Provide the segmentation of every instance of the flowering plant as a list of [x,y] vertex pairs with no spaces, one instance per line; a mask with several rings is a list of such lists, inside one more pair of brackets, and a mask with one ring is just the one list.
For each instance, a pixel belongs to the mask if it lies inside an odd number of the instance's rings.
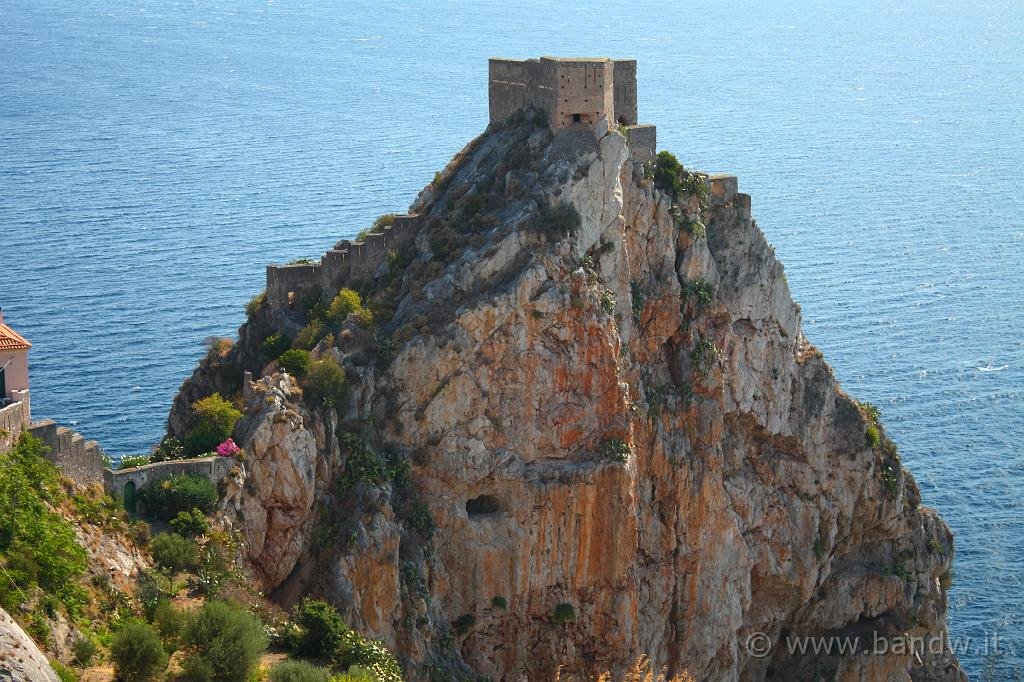
[[242,451],[231,438],[228,438],[218,446],[217,445],[216,452],[217,454],[224,457],[233,457]]

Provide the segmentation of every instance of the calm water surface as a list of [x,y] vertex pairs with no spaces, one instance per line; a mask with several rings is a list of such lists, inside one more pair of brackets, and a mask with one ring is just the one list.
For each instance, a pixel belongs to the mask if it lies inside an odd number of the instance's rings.
[[172,395],[198,359],[204,337],[232,334],[243,318],[243,303],[263,286],[264,263],[318,255],[335,240],[352,235],[383,211],[403,210],[450,156],[485,127],[487,56],[612,55],[639,59],[641,119],[658,124],[660,144],[692,167],[738,173],[760,223],[787,267],[790,286],[804,308],[806,333],[824,352],[849,392],[878,404],[928,503],[939,508],[956,533],[959,553],[952,599],[951,634],[977,640],[996,631],[1012,652],[961,657],[971,674],[1004,680],[1024,678],[1024,279],[1024,6],[1017,0],[975,3],[874,0],[852,2],[654,3],[374,3],[3,0],[0,11],[0,302],[9,320],[35,343],[32,356],[34,414],[69,423],[116,454],[145,451],[159,438]]

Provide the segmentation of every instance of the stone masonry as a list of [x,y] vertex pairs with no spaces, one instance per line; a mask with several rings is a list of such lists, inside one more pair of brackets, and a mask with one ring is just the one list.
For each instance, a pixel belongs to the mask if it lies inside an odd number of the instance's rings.
[[489,60],[489,111],[491,124],[500,124],[517,111],[528,105],[546,111],[551,130],[590,127],[606,118],[610,125],[624,126],[630,144],[632,160],[643,162],[654,156],[656,145],[656,128],[652,125],[638,123],[637,92],[637,65],[635,60],[612,60],[608,58],[566,58],[542,57],[538,59],[516,60],[493,58]]
[[324,254],[319,262],[267,266],[267,300],[273,309],[282,310],[288,308],[310,295],[318,295],[322,292],[335,292],[349,281],[362,279],[374,275],[387,260],[389,252],[402,249],[412,242],[419,227],[419,218],[415,215],[395,215],[392,223],[366,235],[362,240],[342,240]]
[[[549,125],[554,130],[586,129],[605,119],[612,125],[619,125],[628,140],[631,161],[644,162],[654,157],[657,142],[655,125],[637,124],[637,65],[635,60],[613,60],[605,57],[591,58],[564,58],[542,57],[538,59],[516,60],[493,58],[489,60],[489,107],[491,124],[502,123],[522,107],[533,106],[547,112]],[[373,276],[387,260],[389,252],[404,248],[413,241],[420,225],[419,215],[395,215],[391,224],[373,231],[360,240],[341,240],[317,262],[267,265],[266,300],[273,310],[286,310],[324,292],[334,293],[348,282]]]

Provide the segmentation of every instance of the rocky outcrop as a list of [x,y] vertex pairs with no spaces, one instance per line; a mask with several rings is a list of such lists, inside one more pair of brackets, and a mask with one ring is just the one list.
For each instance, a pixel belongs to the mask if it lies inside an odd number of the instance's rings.
[[[262,584],[286,602],[309,590],[334,600],[352,624],[387,642],[417,680],[444,668],[503,680],[550,679],[558,666],[582,675],[621,669],[640,655],[703,680],[825,679],[962,680],[953,655],[932,649],[885,655],[793,654],[789,643],[800,637],[925,638],[945,635],[946,583],[953,553],[951,534],[935,512],[920,506],[919,493],[871,411],[844,393],[821,356],[806,339],[781,266],[740,196],[705,195],[706,179],[682,172],[680,187],[656,186],[649,169],[629,161],[625,139],[617,131],[561,135],[524,123],[492,130],[472,144],[411,209],[426,221],[407,269],[363,290],[390,305],[372,342],[352,328],[334,338],[352,386],[351,403],[342,411],[304,406],[291,379],[278,375],[257,382],[242,431],[251,463],[236,519],[246,538],[246,556]],[[366,349],[386,336],[394,351],[383,357]]]
[[6,611],[0,608],[0,682],[59,682],[57,675],[50,665],[48,660],[31,639]]

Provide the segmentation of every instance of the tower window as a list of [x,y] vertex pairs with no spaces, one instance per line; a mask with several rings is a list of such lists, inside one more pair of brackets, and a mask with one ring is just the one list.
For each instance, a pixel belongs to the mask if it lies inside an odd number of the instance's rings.
[[576,113],[572,115],[573,121],[573,123],[580,123],[581,121],[581,114]]

